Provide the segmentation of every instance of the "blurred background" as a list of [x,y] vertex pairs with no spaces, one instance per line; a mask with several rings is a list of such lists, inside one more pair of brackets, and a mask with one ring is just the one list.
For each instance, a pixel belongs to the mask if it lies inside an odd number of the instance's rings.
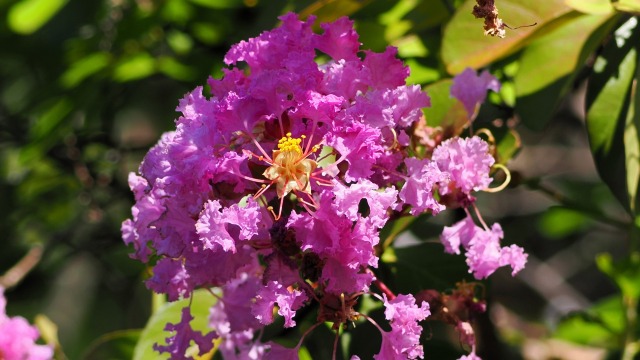
[[[144,328],[151,313],[151,295],[142,282],[148,275],[143,265],[129,258],[120,234],[120,222],[129,217],[133,200],[126,178],[164,131],[173,130],[178,100],[197,85],[205,85],[208,76],[221,77],[222,59],[230,45],[278,25],[277,16],[288,11],[317,16],[323,23],[347,14],[354,20],[364,48],[380,51],[393,44],[411,69],[409,82],[424,85],[436,105],[446,101],[451,77],[467,66],[486,67],[504,83],[500,93],[491,95],[473,126],[490,128],[497,138],[502,162],[507,164],[513,175],[511,187],[497,194],[479,194],[478,206],[487,222],[500,222],[505,230],[504,243],[522,245],[530,255],[526,269],[514,278],[504,268],[483,284],[490,310],[479,323],[480,347],[485,359],[599,359],[620,343],[593,344],[593,336],[580,340],[558,331],[569,314],[591,308],[619,292],[614,282],[597,268],[596,255],[608,252],[614,259],[628,254],[629,213],[600,179],[590,148],[585,120],[585,82],[596,53],[616,26],[630,18],[613,10],[587,11],[561,1],[497,1],[501,16],[512,26],[538,25],[509,31],[505,40],[483,36],[483,21],[470,15],[474,1],[440,0],[326,0],[322,1],[246,0],[0,0],[0,150],[0,284],[7,287],[8,313],[32,319],[42,313],[57,325],[59,341],[68,359],[101,358],[92,350],[115,331]],[[443,226],[452,224],[458,214],[453,212],[419,219],[397,240],[394,258],[380,269],[398,277],[390,286],[412,292],[430,288],[445,291],[461,279],[469,279],[462,257],[446,256],[435,242]],[[464,353],[451,329],[430,324],[424,349],[429,359],[452,358]],[[427,124],[455,127],[451,111],[427,110]],[[558,54],[556,48],[576,46],[575,54]],[[553,74],[569,62],[569,68]]]

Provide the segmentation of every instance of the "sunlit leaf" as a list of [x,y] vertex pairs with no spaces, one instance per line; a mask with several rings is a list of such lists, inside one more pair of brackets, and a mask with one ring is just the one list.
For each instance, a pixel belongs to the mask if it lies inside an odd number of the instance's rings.
[[371,0],[317,0],[300,12],[300,17],[305,18],[312,14],[316,16],[319,22],[331,22],[342,16],[347,16],[352,14],[373,1]]
[[69,69],[63,73],[60,79],[61,84],[66,88],[71,88],[76,86],[88,77],[107,67],[111,58],[110,54],[103,52],[99,52],[87,56],[73,63]]
[[623,295],[632,299],[636,299],[640,298],[640,288],[637,283],[640,283],[640,253],[636,252],[632,252],[628,258],[615,262],[609,253],[599,255],[596,259],[596,263],[601,271],[610,277],[619,287]]
[[591,308],[584,312],[575,313],[562,321],[557,328],[553,337],[584,345],[601,346],[611,348],[616,348],[619,344],[619,336],[621,335],[624,322],[624,309],[622,305],[622,299],[618,296],[614,296],[606,299],[599,302]]
[[190,36],[185,33],[175,30],[167,33],[167,42],[172,49],[176,54],[187,54],[192,50],[193,46],[193,40]]
[[193,80],[196,75],[193,69],[186,65],[179,63],[175,58],[169,57],[160,57],[157,61],[158,70],[168,76],[177,80],[186,81]]
[[191,26],[194,37],[206,44],[211,45],[217,44],[224,39],[224,32],[215,24],[203,22],[198,22],[191,24]]
[[425,90],[431,99],[431,104],[437,104],[437,106],[433,106],[424,109],[427,125],[432,127],[441,126],[446,134],[445,136],[449,136],[459,134],[468,122],[468,115],[462,103],[457,99],[450,96],[450,89],[453,82],[451,78],[428,85]]
[[456,12],[454,16],[445,29],[442,50],[442,57],[447,70],[451,74],[457,74],[467,67],[479,68],[516,51],[525,44],[524,40],[531,36],[534,32],[541,31],[547,23],[569,12],[571,8],[564,4],[564,0],[550,0],[546,1],[528,0],[505,0],[496,2],[500,16],[509,26],[514,27],[533,24],[538,25],[509,31],[504,39],[484,35],[482,19],[475,19],[471,12],[476,2],[472,0],[467,0]]
[[545,212],[540,219],[539,226],[542,233],[548,237],[555,238],[562,238],[582,230],[589,224],[589,220],[587,216],[579,211],[558,207],[552,207]]
[[521,59],[518,72],[514,80],[517,98],[516,109],[522,120],[528,126],[535,129],[542,129],[553,113],[557,105],[564,95],[570,88],[579,68],[583,65],[586,59],[596,48],[608,33],[614,22],[609,22],[607,26],[601,26],[610,19],[610,15],[592,15],[575,13],[564,17],[554,29],[538,37],[525,49]]
[[9,10],[7,18],[8,25],[14,32],[22,34],[30,34],[36,31],[49,21],[69,0],[23,0],[14,4]]
[[210,8],[217,9],[221,9],[236,8],[245,6],[245,0],[189,0],[195,4]]
[[133,360],[144,360],[169,359],[168,354],[161,355],[152,349],[155,343],[162,344],[166,344],[166,338],[170,336],[169,332],[163,330],[167,323],[178,323],[181,318],[181,312],[184,307],[188,306],[191,300],[191,313],[194,318],[191,323],[192,329],[206,333],[212,330],[208,326],[209,310],[216,300],[214,296],[205,289],[194,291],[192,298],[164,304],[159,310],[152,315],[143,331],[135,348]]
[[438,80],[441,75],[439,71],[435,68],[423,64],[416,59],[408,59],[404,62],[411,69],[410,74],[407,80],[407,84],[420,84],[431,83]]
[[636,19],[632,18],[616,31],[614,39],[607,44],[601,57],[596,60],[595,73],[590,80],[587,92],[587,125],[591,148],[599,174],[623,206],[630,211],[635,207],[633,199],[637,196],[637,163],[638,143],[637,139],[639,122],[634,103],[638,102],[637,95],[633,93],[632,86],[638,70],[638,50],[640,46],[640,31]]
[[640,14],[640,1],[636,0],[614,0],[616,1],[612,1],[612,5],[619,11],[628,12],[638,14]]
[[507,163],[520,149],[522,144],[521,141],[520,136],[514,129],[509,129],[504,136],[499,139],[497,145],[497,151],[496,162],[503,165]]
[[566,4],[576,10],[584,13],[593,14],[608,14],[614,11],[613,7],[610,0],[566,0]]
[[147,77],[155,72],[155,60],[147,53],[140,53],[133,56],[127,57],[119,61],[114,70],[113,77],[116,81],[123,82],[135,80]]

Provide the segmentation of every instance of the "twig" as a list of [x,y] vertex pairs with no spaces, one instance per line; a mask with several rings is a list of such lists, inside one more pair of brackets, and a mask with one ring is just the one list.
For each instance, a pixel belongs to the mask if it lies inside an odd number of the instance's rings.
[[6,288],[10,288],[15,286],[38,264],[41,259],[43,251],[42,246],[36,246],[31,248],[27,254],[16,264],[11,268],[2,276],[0,278],[0,286]]

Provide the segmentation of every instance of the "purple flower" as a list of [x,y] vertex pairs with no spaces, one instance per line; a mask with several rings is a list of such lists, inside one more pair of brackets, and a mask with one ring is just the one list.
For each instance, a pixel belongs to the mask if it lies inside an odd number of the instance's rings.
[[489,171],[495,160],[488,152],[488,144],[479,137],[475,136],[470,138],[455,138],[449,139],[441,143],[433,152],[432,161],[436,163],[439,170],[448,175],[449,179],[449,185],[440,187],[440,194],[443,195],[450,193],[452,188],[456,188],[468,195],[473,191],[478,191],[488,187],[492,180],[489,176]]
[[377,360],[414,359],[424,357],[422,345],[420,345],[420,336],[422,329],[418,322],[424,320],[430,315],[429,304],[423,301],[419,308],[412,294],[405,295],[401,294],[392,300],[387,300],[386,295],[384,299],[385,309],[385,318],[390,321],[391,327],[391,331],[382,333],[383,337],[380,353],[373,357]]
[[296,347],[292,348],[288,348],[273,342],[271,342],[266,345],[270,347],[266,353],[263,359],[266,360],[298,360],[299,358],[298,353],[300,348]]
[[454,77],[452,86],[451,87],[451,96],[456,98],[461,101],[470,117],[472,117],[476,110],[476,106],[484,102],[487,90],[499,91],[501,86],[497,79],[486,70],[479,75],[471,68],[466,68],[463,72]]
[[476,226],[472,218],[468,216],[451,227],[445,227],[440,238],[445,247],[446,251],[450,253],[458,253],[461,245],[466,251],[467,264],[469,267],[469,272],[474,274],[475,279],[482,279],[487,277],[493,273],[497,268],[508,265],[512,267],[512,276],[523,269],[527,259],[527,255],[522,248],[515,245],[507,247],[500,247],[500,241],[504,235],[500,224],[494,224],[490,230],[486,230],[480,227]]
[[[250,199],[246,207],[241,207],[235,204],[220,211],[221,207],[220,202],[215,200],[206,203],[198,221],[195,226],[197,232],[204,244],[204,249],[213,249],[217,246],[221,247],[223,251],[227,251],[236,252],[236,241],[243,240],[248,240],[258,234],[258,225],[261,221],[260,208],[254,200]],[[230,229],[233,224],[235,229]]]
[[52,347],[45,345],[38,345],[36,342],[40,335],[36,327],[30,325],[26,319],[20,316],[10,317],[6,314],[6,300],[4,296],[4,288],[0,287],[0,357],[4,360],[47,360],[53,358],[53,351]]
[[163,345],[155,344],[153,349],[161,353],[165,352],[170,354],[172,359],[186,360],[189,359],[185,354],[186,350],[190,347],[192,340],[198,345],[199,355],[207,354],[213,347],[213,341],[218,335],[214,332],[210,332],[205,335],[198,331],[194,331],[190,325],[190,321],[193,320],[189,306],[182,309],[182,316],[180,322],[176,324],[167,324],[164,330],[175,332],[174,335],[166,339],[168,345]]
[[439,203],[434,197],[434,190],[437,185],[448,180],[448,175],[440,170],[435,162],[426,159],[422,160],[412,158],[408,158],[404,160],[407,167],[407,178],[405,183],[399,194],[400,199],[405,203],[412,206],[411,214],[417,215],[425,211],[430,210],[434,215],[445,209],[445,206]]
[[278,313],[285,318],[285,327],[293,327],[297,323],[292,319],[295,315],[295,311],[303,305],[307,299],[306,294],[299,290],[291,289],[280,284],[274,281],[270,281],[267,285],[259,290],[252,310],[254,315],[262,324],[267,325],[273,322],[273,312],[274,304],[278,305]]

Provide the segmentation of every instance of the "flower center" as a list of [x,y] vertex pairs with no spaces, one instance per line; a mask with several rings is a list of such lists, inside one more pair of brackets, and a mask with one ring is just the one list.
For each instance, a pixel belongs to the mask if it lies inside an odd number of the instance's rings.
[[281,198],[293,191],[300,191],[309,194],[311,193],[310,178],[312,173],[317,167],[317,163],[313,160],[306,158],[313,152],[317,151],[316,146],[305,153],[301,146],[302,141],[305,137],[304,135],[299,138],[293,138],[289,132],[285,136],[280,139],[277,146],[278,150],[273,150],[273,163],[265,170],[263,174],[267,179],[271,180],[276,184],[278,197]]

